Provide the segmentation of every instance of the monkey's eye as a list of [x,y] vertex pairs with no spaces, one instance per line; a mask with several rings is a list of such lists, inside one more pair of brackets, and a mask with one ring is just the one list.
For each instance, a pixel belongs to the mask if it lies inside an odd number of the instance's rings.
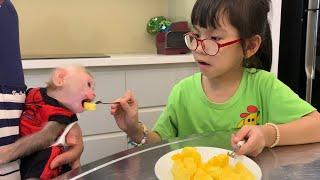
[[89,81],[87,84],[90,89],[92,86],[92,85]]

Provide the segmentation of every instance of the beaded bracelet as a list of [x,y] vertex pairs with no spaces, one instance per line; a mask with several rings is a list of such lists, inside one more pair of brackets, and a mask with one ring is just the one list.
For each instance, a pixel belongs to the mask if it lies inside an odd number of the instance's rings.
[[145,144],[147,140],[148,132],[149,132],[147,128],[143,123],[139,121],[138,123],[141,124],[142,128],[143,126],[143,137],[140,143],[137,143],[130,139],[129,138],[128,145],[135,147],[141,146],[141,145]]
[[271,148],[275,147],[279,142],[280,138],[280,134],[279,129],[277,125],[273,123],[267,123],[264,125],[268,125],[273,127],[276,131],[276,138],[274,142],[270,147]]

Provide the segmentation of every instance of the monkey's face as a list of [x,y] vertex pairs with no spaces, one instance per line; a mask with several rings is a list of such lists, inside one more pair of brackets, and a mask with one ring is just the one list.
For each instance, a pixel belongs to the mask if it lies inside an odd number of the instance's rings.
[[95,97],[94,82],[93,78],[85,72],[81,71],[79,71],[71,74],[66,77],[63,87],[62,88],[62,89],[65,94],[64,105],[68,108],[73,112],[76,113],[80,113],[84,111],[83,104],[85,102],[89,102],[93,101]]

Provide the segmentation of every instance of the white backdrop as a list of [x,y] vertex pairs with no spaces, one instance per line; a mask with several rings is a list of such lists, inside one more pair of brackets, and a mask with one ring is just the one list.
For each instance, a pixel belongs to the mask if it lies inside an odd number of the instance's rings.
[[281,16],[281,6],[282,0],[272,0],[271,10],[269,14],[269,18],[271,29],[273,45],[273,52],[272,63],[271,72],[275,73],[277,76],[278,71],[279,53],[279,46],[280,34]]

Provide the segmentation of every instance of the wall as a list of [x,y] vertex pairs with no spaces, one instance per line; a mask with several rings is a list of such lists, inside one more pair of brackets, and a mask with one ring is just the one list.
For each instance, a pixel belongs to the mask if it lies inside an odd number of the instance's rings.
[[269,15],[271,32],[273,44],[273,55],[272,59],[273,59],[272,63],[271,72],[272,72],[277,75],[278,71],[279,55],[280,34],[281,18],[281,8],[282,0],[272,0],[271,11]]
[[131,0],[92,0],[88,1],[82,0],[70,0],[66,1],[58,0],[29,0],[25,1],[19,0],[12,0],[16,8],[19,15],[20,25],[20,33],[21,51],[23,56],[57,54],[93,54],[138,53],[151,53],[156,51],[154,43],[154,37],[150,35],[146,32],[146,25],[148,20],[152,17],[161,15],[168,16],[168,0],[135,0],[134,2]]
[[196,1],[197,0],[169,0],[168,4],[169,6],[168,8],[169,12],[169,16],[170,20],[175,21],[186,21],[190,22],[190,19],[193,6]]
[[[173,21],[190,21],[190,17],[193,5],[196,0],[135,0],[134,2],[129,0],[93,0],[89,1],[79,0],[58,1],[40,0],[31,0],[25,1],[13,0],[19,15],[20,21],[21,52],[23,56],[37,55],[66,54],[95,54],[140,53],[152,53],[157,52],[154,43],[154,37],[148,34],[145,29],[147,21],[152,17],[162,15]],[[273,43],[273,60],[272,71],[277,75],[281,14],[281,0],[272,0],[272,10],[269,17],[271,22],[271,27]]]

